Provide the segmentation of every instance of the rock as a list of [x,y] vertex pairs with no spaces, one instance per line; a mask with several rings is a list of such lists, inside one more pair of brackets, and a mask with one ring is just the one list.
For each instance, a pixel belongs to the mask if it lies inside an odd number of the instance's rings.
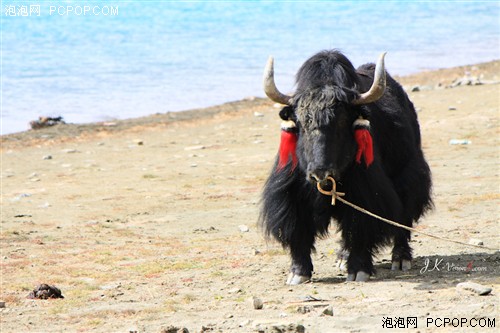
[[134,143],[141,146],[145,144],[144,143],[143,140],[137,139],[133,140]]
[[322,312],[323,315],[328,316],[333,316],[333,308],[330,304],[329,306],[325,307]]
[[242,292],[241,288],[235,287],[236,288],[229,289],[228,292],[230,294],[238,293]]
[[482,296],[490,294],[492,290],[492,288],[481,285],[477,283],[469,282],[461,282],[463,283],[458,283],[456,287],[459,290],[466,290],[471,291],[477,294],[478,295]]
[[305,327],[301,324],[296,324],[295,328],[295,332],[298,333],[305,333]]
[[305,314],[310,312],[314,309],[313,308],[307,305],[300,305],[302,306],[298,306],[296,310],[298,313]]
[[186,147],[184,149],[185,151],[200,150],[207,148],[203,145],[194,145],[196,146],[192,146]]
[[249,232],[249,227],[245,225],[239,225],[238,227],[240,231],[240,232],[244,233],[245,232]]
[[469,140],[463,139],[451,139],[449,142],[450,145],[469,145],[473,143]]
[[454,80],[450,86],[448,87],[452,88],[460,86],[471,85],[479,85],[483,84],[480,79],[479,77],[469,76],[471,75],[465,75],[464,77]]
[[449,106],[448,109],[448,110],[453,111],[453,110],[457,110],[457,108],[453,106]]
[[251,322],[251,320],[247,319],[243,321],[239,324],[239,327],[244,327],[250,324]]
[[165,328],[164,328],[159,332],[162,333],[189,333],[188,329],[184,327],[180,328],[180,327],[173,326],[169,326]]
[[46,284],[41,284],[28,294],[27,298],[32,299],[44,299],[61,298],[65,298],[62,294],[60,289],[54,286]]
[[476,245],[481,246],[479,245],[484,245],[483,241],[479,239],[473,238],[471,238],[468,243],[472,245]]
[[43,156],[43,160],[51,160],[52,158],[52,156],[50,155],[45,155],[47,156]]
[[253,305],[254,309],[259,310],[263,308],[263,303],[262,299],[261,299],[257,297],[253,297]]
[[203,325],[200,331],[200,333],[209,332],[215,332],[216,328],[216,325],[214,324],[209,324],[205,325],[207,326]]
[[420,91],[420,87],[417,85],[415,86],[413,86],[410,91],[413,92],[418,92]]
[[76,153],[79,151],[75,149],[63,149],[62,152],[64,153],[71,154]]
[[65,124],[63,118],[59,116],[60,117],[39,117],[39,119],[38,120],[30,121],[30,125],[32,129],[39,129],[41,128],[53,126],[59,124]]
[[0,308],[5,308],[6,306],[6,302],[4,301],[0,301]]
[[264,117],[264,114],[259,112],[254,112],[254,116],[257,117]]

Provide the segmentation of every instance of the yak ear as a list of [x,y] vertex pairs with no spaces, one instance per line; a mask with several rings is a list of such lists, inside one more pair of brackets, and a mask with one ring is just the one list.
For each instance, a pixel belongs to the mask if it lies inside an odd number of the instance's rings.
[[289,106],[285,106],[287,107],[282,108],[280,112],[279,113],[280,118],[285,121],[290,120],[295,120],[295,116],[293,107]]

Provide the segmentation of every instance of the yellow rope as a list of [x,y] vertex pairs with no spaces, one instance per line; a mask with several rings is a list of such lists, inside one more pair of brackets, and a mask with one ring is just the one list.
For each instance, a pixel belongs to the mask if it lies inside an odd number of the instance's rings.
[[333,186],[331,191],[327,191],[321,188],[319,181],[317,184],[317,188],[319,192],[325,195],[332,195],[332,205],[335,205],[335,199],[336,199],[349,206],[363,213],[387,223],[392,225],[398,227],[402,228],[406,230],[415,232],[429,237],[467,246],[498,251],[498,249],[496,249],[480,245],[470,244],[446,238],[438,236],[423,232],[411,227],[406,226],[391,220],[384,218],[373,213],[346,200],[340,197],[345,195],[344,193],[336,192],[336,183],[333,177],[327,177],[327,179],[331,181]]

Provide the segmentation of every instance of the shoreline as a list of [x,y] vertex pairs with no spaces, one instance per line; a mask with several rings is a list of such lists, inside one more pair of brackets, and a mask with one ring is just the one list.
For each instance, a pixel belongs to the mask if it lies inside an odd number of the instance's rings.
[[[35,143],[54,140],[61,138],[74,138],[85,134],[105,132],[111,133],[143,127],[165,126],[174,122],[207,119],[219,114],[228,114],[250,109],[273,106],[272,102],[266,98],[258,97],[249,97],[241,100],[228,102],[218,105],[201,108],[179,111],[153,114],[140,117],[101,122],[60,124],[53,126],[34,130],[30,129],[20,132],[1,135],[2,146],[19,143],[27,144],[31,141]],[[500,83],[500,60],[494,60],[488,62],[434,70],[424,71],[418,73],[402,76],[393,76],[408,92],[414,89],[425,90],[450,88],[453,83],[467,76],[485,83]]]

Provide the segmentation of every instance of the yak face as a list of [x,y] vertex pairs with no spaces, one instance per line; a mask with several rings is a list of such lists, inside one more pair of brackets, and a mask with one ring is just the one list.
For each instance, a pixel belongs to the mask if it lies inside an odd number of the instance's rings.
[[365,92],[358,91],[359,87],[358,75],[350,61],[340,52],[335,50],[320,52],[309,59],[302,65],[297,74],[297,89],[294,95],[290,96],[282,93],[278,90],[274,82],[274,60],[270,56],[264,72],[264,91],[271,100],[288,106],[280,112],[281,119],[294,121],[299,129],[297,153],[300,166],[311,182],[323,182],[329,175],[340,180],[343,173],[353,161],[356,154],[356,144],[353,134],[353,125],[355,120],[363,114],[361,105],[373,103],[383,96],[386,83],[384,64],[385,53],[381,54],[374,70],[374,78],[371,88]]
[[356,113],[350,103],[356,95],[355,91],[330,85],[315,88],[296,93],[293,98],[294,119],[299,130],[299,137],[297,153],[299,160],[300,167],[304,170],[308,180],[312,182],[323,182],[329,175],[339,180],[343,172],[353,161],[356,149],[356,145],[353,138],[352,125],[356,118]]

